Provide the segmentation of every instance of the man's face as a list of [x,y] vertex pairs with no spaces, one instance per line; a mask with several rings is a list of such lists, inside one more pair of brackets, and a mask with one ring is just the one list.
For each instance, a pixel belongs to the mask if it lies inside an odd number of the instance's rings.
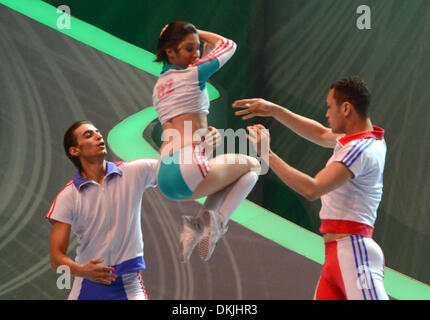
[[200,43],[198,34],[188,34],[184,39],[177,47],[176,50],[170,48],[166,50],[167,56],[168,54],[170,64],[179,66],[184,67],[188,66],[190,64],[200,57]]
[[75,129],[74,133],[77,143],[77,147],[70,147],[70,152],[73,156],[77,156],[88,160],[100,158],[104,159],[107,153],[106,147],[103,138],[98,129],[91,124],[83,124],[76,129]]
[[341,106],[338,105],[334,97],[334,90],[336,89],[331,89],[327,97],[326,102],[327,106],[326,117],[328,121],[329,125],[334,133],[345,133],[344,121],[345,121],[344,115],[341,111]]

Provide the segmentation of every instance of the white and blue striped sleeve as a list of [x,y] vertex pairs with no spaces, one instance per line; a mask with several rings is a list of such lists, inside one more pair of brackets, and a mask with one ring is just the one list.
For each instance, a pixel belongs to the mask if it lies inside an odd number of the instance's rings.
[[362,174],[365,169],[367,165],[367,155],[366,150],[374,143],[375,139],[373,138],[367,138],[365,139],[355,140],[349,143],[342,147],[339,151],[335,153],[333,160],[334,161],[342,162],[354,175],[356,177]]

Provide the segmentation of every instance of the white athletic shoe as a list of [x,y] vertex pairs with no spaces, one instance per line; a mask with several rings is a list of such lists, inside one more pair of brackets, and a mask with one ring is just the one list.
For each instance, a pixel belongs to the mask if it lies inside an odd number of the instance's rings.
[[223,219],[221,215],[217,213],[210,210],[208,210],[203,213],[203,218],[202,216],[204,226],[203,235],[201,240],[199,244],[199,254],[202,260],[207,261],[211,258],[217,243],[220,238],[225,234],[227,230],[227,226],[223,226]]
[[190,216],[181,216],[181,226],[179,248],[179,257],[180,261],[184,263],[188,261],[195,247],[200,240],[203,234],[203,225],[200,219]]

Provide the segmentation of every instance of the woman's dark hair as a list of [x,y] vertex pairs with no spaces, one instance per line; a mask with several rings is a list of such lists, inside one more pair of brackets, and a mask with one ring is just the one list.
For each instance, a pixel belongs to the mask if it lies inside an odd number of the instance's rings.
[[82,168],[79,158],[75,156],[72,156],[69,151],[69,148],[73,146],[76,147],[77,145],[77,140],[74,134],[74,131],[79,127],[84,124],[94,124],[91,122],[86,120],[82,120],[74,123],[68,128],[64,135],[63,142],[64,149],[67,156],[73,163],[78,170],[81,170]]
[[331,89],[334,89],[334,97],[338,105],[339,105],[346,101],[352,104],[356,110],[358,114],[363,117],[367,117],[371,98],[371,94],[365,82],[361,79],[357,77],[349,77],[340,80],[336,82],[331,85]]
[[154,60],[157,62],[164,62],[166,65],[168,62],[168,58],[166,52],[166,48],[173,48],[175,51],[180,42],[182,42],[187,35],[192,34],[196,34],[197,30],[195,26],[189,22],[181,21],[176,21],[170,23],[160,36],[158,42],[156,54],[157,58]]

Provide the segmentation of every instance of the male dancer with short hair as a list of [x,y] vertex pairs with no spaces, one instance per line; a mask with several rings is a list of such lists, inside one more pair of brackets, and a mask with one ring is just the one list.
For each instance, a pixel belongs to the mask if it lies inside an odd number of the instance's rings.
[[[144,191],[150,187],[155,187],[158,159],[140,159],[128,162],[109,162],[105,160],[107,152],[103,138],[98,129],[90,121],[80,121],[73,124],[66,132],[64,138],[65,153],[78,169],[74,178],[62,189],[53,202],[46,216],[52,224],[50,240],[50,255],[53,268],[63,265],[67,266],[75,278],[69,299],[87,299],[94,300],[113,299],[148,300],[140,273],[145,267],[141,226],[141,202]],[[79,242],[75,261],[67,255],[70,231],[76,234]]]
[[[288,165],[271,150],[265,150],[269,155],[267,160],[270,167],[286,185],[311,201],[321,198],[322,202],[320,217],[322,222],[320,232],[324,234],[325,248],[325,261],[320,279],[315,292],[315,299],[373,299],[388,299],[383,283],[384,275],[384,257],[381,249],[372,238],[378,208],[382,194],[386,148],[383,129],[372,125],[368,112],[370,101],[370,93],[365,83],[357,77],[341,79],[332,85],[326,100],[327,106],[326,116],[331,128],[327,128],[315,121],[301,116],[263,99],[248,99],[236,101],[232,106],[245,109],[235,112],[246,120],[255,116],[272,116],[299,135],[312,142],[324,147],[333,148],[334,152],[324,168],[314,178]],[[250,131],[249,137],[260,154],[266,154],[260,150],[263,145],[269,148],[270,136],[268,130],[261,125],[247,127]]]

